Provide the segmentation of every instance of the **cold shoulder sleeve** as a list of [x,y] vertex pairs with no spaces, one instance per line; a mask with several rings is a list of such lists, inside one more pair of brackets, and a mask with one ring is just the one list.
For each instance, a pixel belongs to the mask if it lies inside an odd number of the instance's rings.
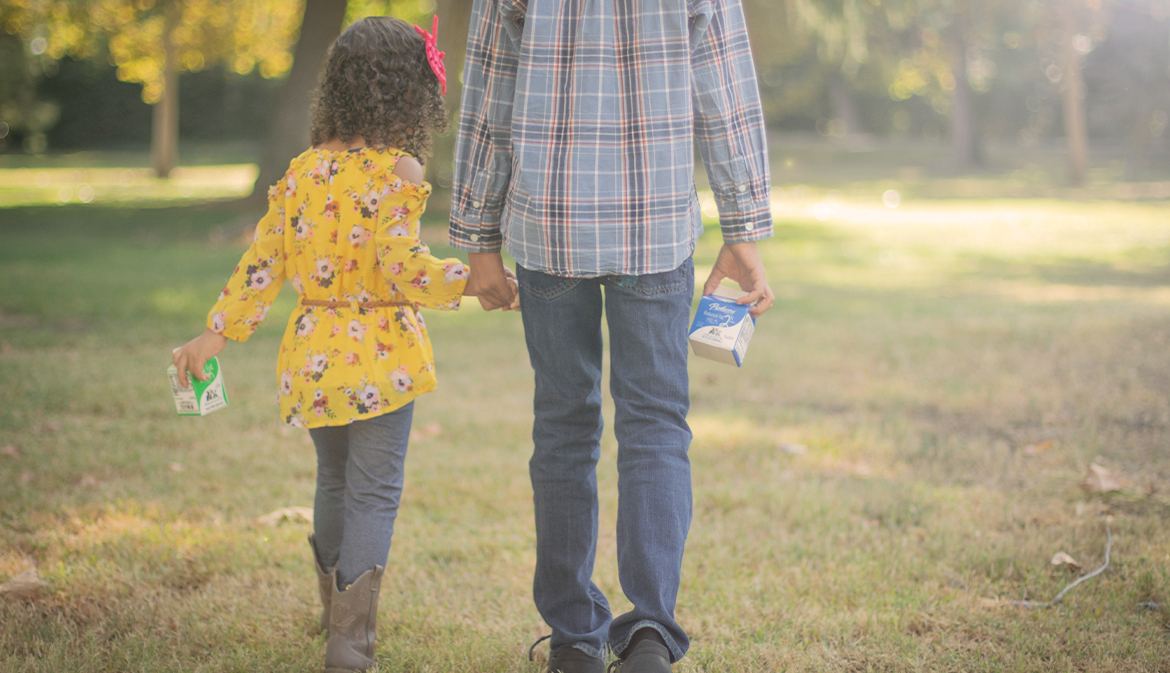
[[208,316],[206,326],[230,339],[242,342],[247,340],[263,320],[276,297],[285,279],[285,250],[284,235],[286,198],[289,187],[286,176],[270,189],[268,195],[269,207],[267,213],[258,223],[252,243],[239,262]]
[[419,239],[420,221],[431,189],[429,184],[417,185],[394,178],[388,183],[387,192],[380,205],[378,225],[375,234],[375,243],[382,274],[410,301],[422,307],[443,310],[455,310],[459,307],[470,270],[457,258],[440,259],[431,254],[429,248]]

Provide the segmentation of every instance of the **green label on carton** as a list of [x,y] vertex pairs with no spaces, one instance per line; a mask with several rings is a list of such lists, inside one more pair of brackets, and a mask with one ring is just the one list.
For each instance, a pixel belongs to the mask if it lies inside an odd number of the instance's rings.
[[213,357],[206,362],[202,371],[209,376],[205,382],[188,375],[188,388],[180,387],[177,370],[173,365],[167,370],[178,414],[182,415],[201,416],[227,406],[228,400],[220,366],[217,358]]

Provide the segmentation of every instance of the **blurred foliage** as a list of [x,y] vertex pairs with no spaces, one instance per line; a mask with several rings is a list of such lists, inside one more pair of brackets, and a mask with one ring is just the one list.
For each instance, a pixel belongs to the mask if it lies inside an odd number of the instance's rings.
[[[78,61],[67,57],[59,62],[58,70],[53,76],[44,78],[37,88],[37,96],[52,101],[61,109],[59,119],[46,134],[49,146],[58,150],[96,148],[106,149],[144,147],[149,143],[151,130],[151,108],[141,101],[141,85],[119,81],[113,68],[100,58]],[[251,153],[255,151],[258,140],[264,137],[277,101],[282,81],[263,78],[257,70],[241,76],[221,64],[198,72],[180,74],[179,131],[184,141],[227,141],[250,142]]]
[[[986,137],[1016,139],[1023,148],[1064,134],[1061,94],[1066,81],[1060,47],[1071,40],[1084,66],[1090,134],[1126,142],[1134,156],[1170,150],[1165,132],[1170,100],[1170,0],[744,0],[766,115],[773,129],[814,131],[836,140],[857,134],[941,136],[952,124],[957,72],[966,74],[978,133]],[[87,90],[85,100],[108,97],[117,101],[86,106],[111,120],[137,118],[102,68],[115,68],[118,80],[141,85],[142,100],[155,101],[161,81],[166,6],[172,1],[181,16],[173,34],[184,84],[198,71],[214,72],[223,86],[199,90],[199,95],[228,97],[225,103],[254,137],[250,118],[231,96],[255,101],[253,108],[269,112],[273,93],[252,76],[279,78],[288,72],[302,14],[303,0],[3,0],[0,13],[0,121],[11,126],[7,148],[39,149],[45,137],[55,146],[85,143],[81,134],[56,132],[54,125],[69,126],[74,106],[85,106],[69,87]],[[364,16],[390,14],[418,24],[436,9],[436,0],[349,0],[346,24]],[[207,137],[190,120],[192,101],[183,101],[183,137]],[[96,64],[83,76],[74,67],[56,62],[66,56]],[[1075,35],[1066,35],[1067,12],[1074,12]]]
[[35,153],[45,148],[45,133],[58,120],[59,108],[55,104],[37,97],[35,91],[37,81],[44,73],[46,67],[51,68],[55,65],[53,61],[36,57],[28,53],[23,42],[16,37],[0,33],[0,151],[17,139],[22,140],[23,148]]
[[258,68],[264,77],[278,77],[287,73],[292,61],[289,51],[299,32],[302,2],[263,0],[6,0],[0,18],[7,32],[39,44],[33,51],[40,51],[57,60],[67,55],[82,58],[95,54],[104,43],[110,64],[116,66],[119,80],[143,84],[142,99],[149,104],[160,100],[164,80],[165,34],[168,24],[168,11],[172,11],[170,40],[175,49],[179,71],[194,72],[220,62],[241,75]]
[[[1158,35],[1152,42],[1170,45],[1170,0],[1127,0],[1123,4],[1099,0],[789,0],[744,0],[769,120],[782,127],[794,120],[806,127],[821,118],[820,133],[835,136],[828,123],[847,114],[833,97],[833,82],[842,83],[857,113],[857,131],[892,135],[932,127],[945,127],[955,89],[955,54],[960,53],[984,133],[997,137],[1019,136],[1024,145],[1061,132],[1059,102],[1062,80],[1060,46],[1066,38],[1061,25],[1062,11],[1079,12],[1074,44],[1095,74],[1125,68],[1124,60],[1134,61],[1135,27],[1126,21],[1108,49],[1096,55],[1096,49],[1111,38],[1115,13],[1146,17],[1142,30]],[[1095,133],[1116,133],[1120,124],[1102,124],[1102,113],[1093,129]],[[1146,58],[1150,72],[1166,73],[1166,63]],[[1107,83],[1099,75],[1089,85]]]
[[[432,15],[435,11],[436,6],[434,0],[348,0],[345,21],[346,26],[362,18],[370,16],[394,16],[410,23],[422,23],[424,19]],[[428,23],[425,27],[429,29]]]

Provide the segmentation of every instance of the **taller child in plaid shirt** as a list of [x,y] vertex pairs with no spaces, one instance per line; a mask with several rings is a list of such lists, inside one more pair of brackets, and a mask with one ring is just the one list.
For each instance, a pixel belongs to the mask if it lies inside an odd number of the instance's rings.
[[[702,228],[693,179],[693,145],[698,142],[718,207],[724,243],[703,292],[710,293],[725,276],[741,284],[757,317],[774,301],[754,242],[772,235],[765,130],[740,0],[646,0],[611,2],[576,0],[475,0],[463,76],[465,85],[456,151],[450,234],[453,245],[470,252],[471,272],[489,288],[479,295],[486,307],[506,305],[511,297],[499,251],[504,244],[516,260],[525,335],[535,376],[534,453],[530,462],[537,535],[534,603],[552,630],[549,672],[601,673],[608,646],[621,660],[622,673],[665,672],[686,653],[690,640],[674,616],[683,552],[692,512],[689,458],[687,332],[694,285],[693,252]],[[591,582],[598,527],[596,465],[600,454],[603,309],[609,328],[619,491],[617,530],[619,577],[633,610],[613,619],[604,594]]]

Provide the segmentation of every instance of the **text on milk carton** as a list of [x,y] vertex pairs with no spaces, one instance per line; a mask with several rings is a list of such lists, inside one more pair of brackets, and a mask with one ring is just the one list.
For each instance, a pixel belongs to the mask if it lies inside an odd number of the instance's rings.
[[201,381],[188,375],[188,387],[181,387],[176,367],[172,364],[167,371],[178,414],[182,416],[202,416],[227,406],[228,400],[221,369],[217,357],[211,357],[204,365],[204,373],[209,375],[208,381]]

